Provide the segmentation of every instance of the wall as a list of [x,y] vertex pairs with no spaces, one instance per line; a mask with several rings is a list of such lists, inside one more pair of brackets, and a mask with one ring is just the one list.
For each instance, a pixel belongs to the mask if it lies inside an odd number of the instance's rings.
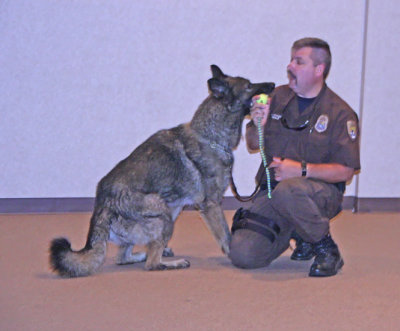
[[363,169],[359,184],[359,197],[400,197],[400,169],[397,165],[400,160],[400,136],[399,132],[400,112],[400,98],[396,81],[400,74],[399,60],[400,56],[400,46],[398,40],[400,33],[400,5],[398,1],[392,0],[387,1],[369,0],[369,10],[366,46],[365,85],[363,102],[362,123],[361,158]]
[[[305,36],[316,36],[329,41],[333,55],[333,63],[328,85],[340,95],[359,113],[362,120],[362,172],[347,190],[347,195],[366,197],[400,197],[399,169],[392,169],[398,158],[399,139],[396,128],[399,117],[397,110],[399,102],[391,82],[400,69],[392,64],[399,58],[397,38],[399,29],[398,6],[395,0],[387,0],[383,4],[370,0],[365,78],[363,82],[364,29],[366,1],[337,0],[326,2],[316,0],[258,1],[201,1],[122,1],[89,1],[3,0],[0,4],[0,198],[59,197],[93,197],[97,181],[146,138],[157,130],[189,121],[196,108],[207,95],[206,81],[210,77],[209,64],[217,64],[228,74],[246,76],[255,81],[273,81],[279,84],[287,83],[285,71],[292,41]],[[236,161],[234,174],[240,194],[250,193],[254,187],[253,176],[260,161],[259,155],[248,155],[243,141],[235,153]]]

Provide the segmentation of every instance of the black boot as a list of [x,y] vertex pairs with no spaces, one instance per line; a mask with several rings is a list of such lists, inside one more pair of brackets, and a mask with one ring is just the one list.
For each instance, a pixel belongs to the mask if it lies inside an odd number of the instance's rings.
[[296,247],[293,252],[290,258],[293,260],[300,261],[304,261],[309,260],[315,256],[314,250],[313,248],[313,244],[305,241],[295,232],[293,232],[291,238],[295,240],[296,242]]
[[314,277],[324,277],[336,275],[339,270],[341,269],[344,264],[343,260],[340,254],[338,247],[329,234],[320,241],[314,244],[313,245],[316,256],[314,261],[310,269],[309,276]]

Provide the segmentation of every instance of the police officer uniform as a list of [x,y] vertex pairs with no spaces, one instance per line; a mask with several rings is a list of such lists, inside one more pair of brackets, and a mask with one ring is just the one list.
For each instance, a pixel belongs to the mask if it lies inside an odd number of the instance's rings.
[[[268,184],[264,166],[261,164],[255,180],[261,184],[261,189],[248,210],[239,209],[235,215],[233,225],[230,257],[234,265],[244,268],[264,267],[289,247],[289,240],[295,233],[297,241],[318,245],[335,245],[329,235],[329,221],[341,211],[345,183],[327,183],[320,180],[305,177],[307,163],[338,163],[356,170],[360,169],[358,116],[349,106],[325,84],[319,94],[308,106],[299,108],[299,97],[286,85],[276,88],[272,95],[269,118],[264,129],[264,150],[269,164],[273,157],[288,158],[302,163],[302,176],[276,182],[271,168],[271,185],[273,189],[271,199],[267,195]],[[254,125],[252,121],[248,123],[248,128]]]

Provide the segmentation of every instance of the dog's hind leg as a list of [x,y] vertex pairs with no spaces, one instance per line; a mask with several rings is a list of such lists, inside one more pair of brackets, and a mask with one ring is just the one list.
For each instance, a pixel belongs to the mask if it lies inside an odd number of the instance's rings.
[[[143,262],[147,260],[147,253],[145,252],[138,252],[132,253],[132,250],[134,245],[130,244],[125,244],[127,245],[120,245],[119,247],[119,251],[118,251],[116,263],[119,265],[131,264],[136,263]],[[171,248],[166,247],[163,251],[162,256],[167,257],[172,257],[175,255],[174,254]]]
[[146,261],[147,256],[148,255],[144,252],[131,253],[134,245],[130,244],[124,244],[119,246],[116,262],[119,265],[130,264],[142,262]]
[[[157,223],[162,224],[162,230],[159,236],[155,237],[147,243],[147,260],[145,266],[145,270],[164,270],[177,269],[188,268],[190,265],[189,261],[182,259],[166,261],[162,261],[162,256],[167,254],[170,252],[167,245],[172,235],[174,227],[174,220],[172,220],[172,216],[169,212],[165,211],[153,218],[152,223]],[[159,220],[157,222],[155,218]]]
[[[115,232],[123,234],[126,242],[131,246],[120,246],[119,257],[119,261],[125,263],[133,263],[146,260],[145,269],[150,270],[159,270],[185,268],[189,267],[190,263],[184,259],[173,261],[162,262],[162,257],[163,253],[169,257],[172,253],[171,249],[167,249],[167,245],[172,236],[175,220],[173,216],[177,217],[158,194],[144,194],[139,192],[135,192],[135,204],[120,205],[126,209],[119,208],[125,215],[124,219],[121,219],[121,224],[115,227]],[[132,243],[147,246],[147,255],[143,253],[132,254]],[[121,241],[120,245],[125,243]]]
[[202,216],[205,222],[219,244],[222,250],[225,254],[229,254],[229,248],[231,237],[229,229],[222,209],[220,205],[214,202],[206,202],[200,210]]
[[171,261],[162,261],[162,257],[164,249],[164,244],[159,241],[153,241],[147,245],[148,249],[148,257],[145,266],[145,270],[164,270],[179,269],[186,268],[190,267],[190,262],[184,259],[180,259]]

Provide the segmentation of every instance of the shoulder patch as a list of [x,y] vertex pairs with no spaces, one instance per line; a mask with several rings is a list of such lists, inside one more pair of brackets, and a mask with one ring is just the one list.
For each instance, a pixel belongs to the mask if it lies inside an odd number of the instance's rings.
[[347,130],[348,134],[351,139],[351,140],[355,140],[357,137],[357,126],[355,121],[354,120],[350,120],[348,121],[347,122]]
[[320,133],[325,132],[328,126],[329,119],[327,115],[320,115],[315,125],[315,130]]

